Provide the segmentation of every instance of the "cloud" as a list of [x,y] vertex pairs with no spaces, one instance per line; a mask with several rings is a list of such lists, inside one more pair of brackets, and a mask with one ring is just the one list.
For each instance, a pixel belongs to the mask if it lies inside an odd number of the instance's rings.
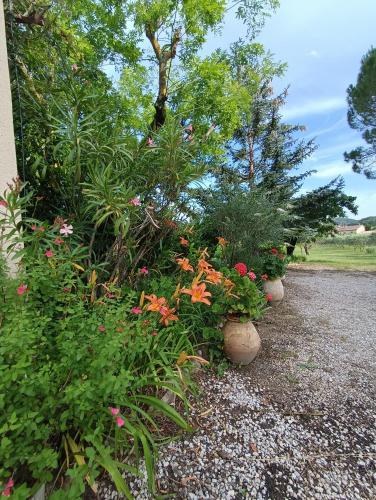
[[308,55],[312,57],[317,58],[319,57],[319,52],[314,49],[312,50],[309,52],[308,51]]
[[345,127],[347,123],[347,121],[345,117],[341,117],[341,118],[328,127],[324,128],[317,129],[312,132],[311,132],[305,137],[309,138],[318,137],[322,135],[326,134],[329,132],[334,132],[332,131],[343,129],[344,125]]
[[339,161],[334,161],[314,168],[318,171],[312,175],[312,177],[321,178],[330,178],[335,177],[339,175],[347,175],[352,173],[351,166],[347,163]]
[[332,98],[310,101],[305,102],[298,106],[287,107],[283,112],[283,118],[287,120],[304,116],[318,114],[329,113],[336,110],[346,108],[346,102],[344,98],[332,97]]

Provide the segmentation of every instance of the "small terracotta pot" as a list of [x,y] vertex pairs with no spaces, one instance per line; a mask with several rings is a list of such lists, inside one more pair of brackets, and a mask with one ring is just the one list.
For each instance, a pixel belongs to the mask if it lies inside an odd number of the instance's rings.
[[269,302],[272,304],[277,304],[283,299],[284,295],[284,288],[282,282],[280,278],[279,278],[272,280],[268,280],[263,283],[263,289],[266,295],[267,294],[271,294],[272,298],[273,299]]
[[258,333],[252,322],[250,321],[242,323],[237,320],[232,319],[228,319],[223,328],[224,340],[224,352],[231,362],[235,364],[248,365],[257,355],[261,346],[261,341]]

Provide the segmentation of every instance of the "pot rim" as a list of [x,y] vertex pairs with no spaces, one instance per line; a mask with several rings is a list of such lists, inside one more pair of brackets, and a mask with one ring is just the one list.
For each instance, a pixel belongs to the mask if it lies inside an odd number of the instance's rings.
[[[252,322],[252,320],[249,316],[240,314],[236,315],[237,314],[227,314],[226,316],[226,320],[232,322],[241,323],[245,323]],[[248,320],[246,321],[240,321],[240,317],[248,317]]]

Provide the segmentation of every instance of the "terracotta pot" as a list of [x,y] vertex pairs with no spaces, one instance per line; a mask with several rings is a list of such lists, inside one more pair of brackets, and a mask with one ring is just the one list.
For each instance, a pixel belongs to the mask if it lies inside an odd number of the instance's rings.
[[282,282],[280,278],[279,278],[272,280],[268,280],[263,283],[263,289],[266,295],[267,294],[271,294],[272,298],[271,302],[272,304],[276,304],[280,302],[283,298],[284,296],[284,288]]
[[252,322],[250,321],[243,323],[230,319],[229,318],[223,328],[224,340],[224,350],[226,355],[230,360],[232,362],[236,364],[247,365],[255,358],[259,351],[261,346],[260,338],[258,333]]

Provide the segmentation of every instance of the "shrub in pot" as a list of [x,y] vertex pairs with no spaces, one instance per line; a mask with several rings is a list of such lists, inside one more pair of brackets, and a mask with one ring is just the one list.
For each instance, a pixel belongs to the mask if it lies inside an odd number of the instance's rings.
[[263,283],[263,288],[268,300],[272,304],[277,304],[284,298],[284,289],[281,278],[285,275],[286,269],[286,257],[283,246],[274,246],[272,247],[265,248],[261,256],[262,269],[261,274],[261,279]]
[[261,317],[266,306],[267,302],[263,294],[258,288],[254,280],[256,277],[253,272],[248,273],[245,264],[239,263],[233,269],[222,270],[223,274],[225,278],[224,282],[225,292],[212,308],[216,311],[220,312],[226,316],[226,321],[223,327],[224,343],[224,351],[226,355],[233,363],[245,365],[249,364],[257,355],[261,346],[260,338],[252,320],[256,320]]

